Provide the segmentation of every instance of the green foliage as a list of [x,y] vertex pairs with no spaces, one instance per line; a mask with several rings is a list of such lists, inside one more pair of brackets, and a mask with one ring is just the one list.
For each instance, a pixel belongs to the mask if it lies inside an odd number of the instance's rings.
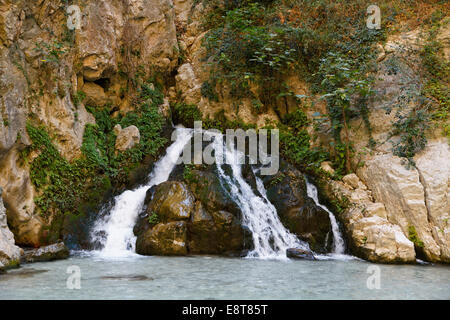
[[280,73],[288,68],[295,60],[297,50],[290,45],[288,39],[293,36],[291,28],[287,26],[273,25],[266,21],[270,11],[263,5],[256,2],[244,1],[241,5],[231,10],[224,12],[224,19],[217,19],[211,23],[213,28],[205,35],[204,44],[207,50],[208,61],[212,61],[211,84],[220,84],[227,81],[231,86],[231,92],[233,96],[240,98],[251,95],[249,90],[251,83],[259,83],[262,98],[268,103],[277,96],[281,89]]
[[[111,189],[111,179],[117,184],[126,182],[129,172],[139,164],[146,155],[155,155],[167,141],[161,135],[165,119],[158,112],[157,106],[162,102],[162,93],[146,84],[141,87],[138,104],[133,111],[115,118],[111,118],[109,110],[105,108],[101,109],[87,106],[88,110],[93,113],[96,119],[96,125],[90,124],[86,125],[81,151],[83,156],[70,163],[60,155],[45,127],[27,123],[27,130],[33,144],[21,154],[26,161],[32,151],[37,152],[38,156],[30,162],[30,174],[32,182],[40,194],[35,200],[38,210],[42,216],[48,217],[53,213],[62,214],[67,212],[75,214],[80,211],[84,204],[97,205],[107,190]],[[124,127],[131,125],[136,125],[140,131],[141,137],[140,143],[131,149],[121,153],[116,153],[114,147],[116,138],[113,129],[116,124],[120,124]]]
[[[349,132],[348,123],[351,116],[356,112],[350,109],[352,98],[358,97],[362,100],[366,100],[372,93],[371,84],[372,80],[365,75],[366,69],[360,66],[353,60],[338,52],[329,52],[326,58],[322,59],[317,76],[321,80],[320,85],[323,93],[322,98],[326,99],[328,111],[335,141],[335,153],[336,157],[335,162],[343,163],[345,165],[344,172],[350,172],[350,151],[351,147],[349,137]],[[364,115],[367,119],[367,108],[364,108],[358,113]],[[342,151],[338,149],[343,146],[345,150],[345,156],[340,158]],[[341,130],[344,130],[345,137],[343,142],[341,136]]]
[[[320,148],[310,148],[310,137],[306,129],[309,123],[305,113],[301,109],[297,109],[296,111],[290,114],[286,115],[282,122],[277,125],[280,133],[280,151],[281,155],[292,163],[302,168],[306,171],[312,174],[316,174],[318,172],[321,162],[328,159],[329,155]],[[272,129],[269,125],[267,128]]]
[[72,95],[72,100],[75,106],[77,106],[81,103],[83,102],[86,97],[86,93],[82,91],[77,91],[76,93]]
[[51,43],[47,43],[42,41],[41,42],[37,42],[35,43],[36,47],[33,49],[38,53],[43,56],[42,62],[50,63],[54,63],[58,64],[62,57],[62,55],[67,52],[63,50],[64,46],[62,43],[55,41]]
[[416,247],[423,248],[424,246],[424,244],[422,240],[420,240],[417,234],[415,227],[411,225],[411,226],[408,227],[408,230],[409,240],[413,242]]
[[202,119],[202,114],[201,112],[196,105],[191,105],[183,103],[176,103],[172,108],[174,112],[173,113],[173,118],[175,122],[176,123],[180,123],[187,127],[193,128],[194,126],[194,122],[197,121],[201,121]]
[[152,212],[151,215],[149,215],[148,219],[148,223],[154,225],[158,224],[159,222],[159,217],[157,213],[156,212]]
[[396,116],[398,120],[394,124],[393,135],[400,135],[400,141],[394,145],[393,153],[398,156],[407,158],[410,165],[414,165],[413,158],[415,154],[424,149],[427,143],[427,139],[425,133],[429,126],[430,115],[427,109],[423,108],[424,109],[412,109],[406,116],[399,113]]
[[208,81],[204,81],[201,88],[201,95],[205,97],[212,101],[218,101],[218,96],[214,88],[214,85]]
[[[426,76],[427,80],[423,88],[422,93],[425,97],[429,98],[431,103],[435,106],[432,111],[431,116],[436,121],[441,124],[444,134],[448,137],[450,137],[449,111],[450,101],[450,91],[449,87],[450,73],[450,62],[445,59],[443,55],[443,46],[441,42],[436,40],[436,36],[439,29],[444,25],[448,24],[450,20],[447,18],[443,20],[443,15],[432,16],[432,26],[429,32],[428,38],[421,53],[422,63],[427,72]],[[437,15],[442,12],[436,11]]]
[[[93,169],[85,159],[80,159],[70,163],[61,156],[51,140],[44,127],[36,127],[29,123],[27,125],[27,131],[33,143],[26,152],[28,154],[33,150],[40,153],[30,164],[30,176],[32,182],[39,192],[39,196],[35,198],[35,202],[41,215],[47,218],[51,213],[60,212],[77,212],[79,208],[80,202],[90,202],[99,200],[99,194],[90,190],[107,190],[110,186],[109,179],[92,175]],[[90,180],[91,188],[86,188],[86,180]]]
[[186,182],[191,183],[196,182],[196,177],[194,173],[192,172],[195,167],[195,165],[189,165],[189,164],[184,166],[183,177],[183,178]]
[[[290,90],[284,82],[285,75],[293,71],[301,75],[312,84],[314,93],[321,93],[327,101],[336,147],[345,145],[345,154],[343,171],[350,171],[350,145],[347,126],[349,118],[356,115],[362,115],[370,135],[371,131],[368,114],[367,101],[371,93],[370,85],[372,81],[365,76],[373,67],[374,51],[371,44],[383,39],[385,35],[383,30],[369,30],[366,26],[366,9],[370,2],[363,1],[357,4],[353,4],[343,1],[314,1],[299,0],[295,1],[253,1],[227,2],[223,6],[214,1],[209,2],[214,9],[205,20],[205,27],[209,29],[204,41],[208,60],[212,66],[209,83],[208,88],[227,83],[231,88],[231,94],[237,98],[250,97],[254,103],[254,112],[259,113],[272,105],[277,112],[285,102],[281,99],[289,95]],[[294,134],[285,130],[283,136],[285,146],[294,147],[295,153],[290,155],[298,161],[304,157],[307,137],[301,132]],[[357,108],[351,108],[351,100],[358,98]],[[346,131],[345,141],[341,141],[341,129]],[[257,94],[249,89],[255,85],[259,90]],[[374,140],[370,139],[369,144],[374,146]],[[339,156],[338,150],[334,153]]]

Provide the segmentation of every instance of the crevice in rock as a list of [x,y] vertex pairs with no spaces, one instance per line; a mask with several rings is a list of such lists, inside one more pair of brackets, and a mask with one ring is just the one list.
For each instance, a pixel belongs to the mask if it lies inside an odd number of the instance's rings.
[[431,223],[430,218],[431,220],[431,213],[430,215],[431,210],[429,205],[428,196],[426,185],[423,175],[420,170],[416,167],[419,177],[419,181],[423,188],[424,192],[424,200],[427,213],[427,220],[429,224]]
[[110,85],[110,79],[108,78],[100,78],[100,79],[93,81],[92,82],[98,85],[103,88],[105,92],[107,92]]
[[[427,212],[427,220],[430,227],[436,224],[432,222],[431,210],[428,198],[429,198],[424,177],[420,170],[416,167],[419,177],[419,181],[421,184],[423,188],[424,192],[424,199],[425,205]],[[430,233],[436,244],[440,250],[440,255],[442,254],[442,250],[440,247],[440,240],[431,229]]]

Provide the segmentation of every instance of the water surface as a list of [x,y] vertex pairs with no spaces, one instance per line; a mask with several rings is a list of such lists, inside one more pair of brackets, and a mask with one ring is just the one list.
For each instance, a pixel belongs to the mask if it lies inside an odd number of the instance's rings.
[[[79,253],[66,260],[29,264],[0,276],[0,299],[450,299],[450,268],[446,266],[432,265],[377,265],[358,260],[325,260],[321,261],[265,260],[202,256],[188,257],[150,257],[136,256],[113,260]],[[71,290],[67,288],[67,268],[74,265],[79,266],[81,273],[81,290]],[[380,289],[368,290],[366,282],[370,274],[366,272],[369,266],[378,266],[380,270]]]

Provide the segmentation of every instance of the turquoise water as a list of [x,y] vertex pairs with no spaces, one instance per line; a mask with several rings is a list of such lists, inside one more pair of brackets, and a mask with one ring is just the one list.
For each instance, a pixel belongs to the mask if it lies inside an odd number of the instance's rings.
[[[358,260],[295,261],[263,260],[204,256],[184,257],[145,257],[139,256],[124,258],[120,260],[105,260],[89,254],[76,254],[66,260],[29,264],[0,276],[0,299],[450,299],[450,268],[446,266],[434,265],[377,265]],[[78,266],[81,273],[80,289],[67,289],[67,280],[71,275],[66,272],[69,266]],[[380,289],[368,289],[367,280],[373,273],[366,272],[369,266],[380,267]]]

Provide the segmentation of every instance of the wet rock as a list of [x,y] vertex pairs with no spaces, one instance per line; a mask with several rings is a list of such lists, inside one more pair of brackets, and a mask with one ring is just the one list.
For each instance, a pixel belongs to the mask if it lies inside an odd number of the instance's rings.
[[281,221],[291,232],[295,234],[301,239],[308,242],[312,250],[319,252],[329,252],[331,248],[332,238],[331,224],[328,213],[324,210],[316,205],[313,200],[307,197],[306,184],[302,173],[294,167],[283,161],[280,164],[280,172],[275,176],[270,176],[262,177],[267,191],[267,196],[269,200],[276,208]]
[[9,272],[0,279],[1,280],[8,280],[16,278],[25,279],[30,278],[38,274],[45,273],[49,271],[47,270],[39,270],[31,268],[27,269],[20,268],[20,269],[8,271]]
[[205,210],[201,202],[197,202],[195,210],[188,224],[189,236],[189,249],[192,254],[212,254],[239,253],[245,248],[251,248],[252,244],[252,235],[250,231],[241,225],[240,221],[230,213],[226,211],[218,211],[211,214]]
[[309,251],[297,248],[290,248],[286,250],[286,256],[289,258],[303,260],[315,260],[315,258],[313,254]]
[[160,223],[137,237],[136,246],[136,253],[144,255],[187,255],[187,231],[186,222],[182,221],[178,221],[176,222]]
[[212,166],[204,171],[198,170],[192,170],[192,179],[189,179],[188,183],[191,190],[197,200],[201,201],[205,208],[209,212],[215,212],[223,210],[229,212],[240,219],[240,209],[232,199],[230,196],[228,191],[224,189]]
[[62,241],[58,243],[36,249],[28,249],[24,250],[24,254],[21,257],[21,261],[24,263],[40,262],[47,261],[59,260],[68,258],[70,253],[68,249]]
[[147,196],[147,201],[151,196],[151,200],[147,206],[147,213],[149,217],[154,213],[157,215],[159,220],[164,222],[171,221],[188,220],[190,217],[194,209],[194,197],[188,188],[184,183],[168,181],[160,184],[149,191],[150,196]]
[[153,278],[145,276],[146,275],[117,275],[115,276],[102,276],[101,279],[106,280],[120,280],[137,281],[141,281],[154,280]]
[[[195,171],[194,179],[189,181],[189,185],[180,181],[168,181],[152,188],[147,193],[146,202],[146,208],[139,218],[134,230],[137,237],[136,250],[141,254],[177,255],[188,254],[232,254],[239,255],[241,251],[252,247],[252,235],[241,223],[238,209],[221,187],[220,183],[212,172]],[[209,181],[204,177],[210,177]]]

